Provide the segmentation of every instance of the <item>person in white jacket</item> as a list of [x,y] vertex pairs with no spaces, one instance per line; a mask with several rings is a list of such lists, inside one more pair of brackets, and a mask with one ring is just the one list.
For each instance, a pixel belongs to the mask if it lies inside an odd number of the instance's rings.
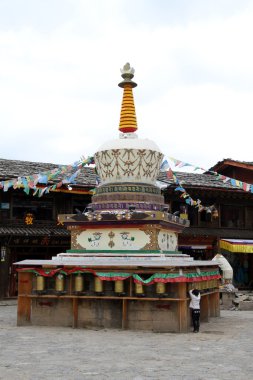
[[195,329],[192,331],[196,333],[199,332],[200,322],[200,301],[201,295],[200,297],[200,292],[198,289],[194,289],[189,291],[190,297],[191,299],[189,307],[190,307],[191,311],[193,327]]

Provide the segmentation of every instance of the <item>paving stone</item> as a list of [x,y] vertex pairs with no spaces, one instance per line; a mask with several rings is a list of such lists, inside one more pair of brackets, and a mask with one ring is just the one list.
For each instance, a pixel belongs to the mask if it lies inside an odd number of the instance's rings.
[[253,369],[252,352],[253,331],[252,327],[253,319],[253,311],[238,311],[222,310],[221,317],[211,319],[209,323],[203,323],[199,334],[188,333],[184,334],[156,333],[141,331],[125,331],[113,329],[96,330],[55,327],[40,327],[34,326],[16,327],[16,306],[14,302],[4,307],[0,307],[0,380],[7,380],[70,380],[150,380],[234,380],[243,380],[252,378]]

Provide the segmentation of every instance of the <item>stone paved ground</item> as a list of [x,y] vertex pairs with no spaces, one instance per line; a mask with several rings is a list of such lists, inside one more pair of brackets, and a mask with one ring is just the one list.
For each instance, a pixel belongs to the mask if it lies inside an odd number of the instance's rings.
[[233,311],[223,310],[220,318],[214,318],[208,323],[202,324],[200,334],[180,334],[140,332],[113,330],[90,330],[82,329],[38,327],[34,326],[24,327],[16,327],[16,307],[15,302],[0,302],[0,380],[38,380],[42,379],[65,380],[102,380],[107,379],[114,380],[144,380],[148,379],[189,380],[249,380],[253,378],[253,311]]

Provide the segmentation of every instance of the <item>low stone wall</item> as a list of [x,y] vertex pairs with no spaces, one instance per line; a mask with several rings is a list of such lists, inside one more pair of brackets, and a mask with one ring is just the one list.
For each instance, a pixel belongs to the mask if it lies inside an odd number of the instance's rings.
[[220,308],[223,310],[229,310],[229,309],[253,311],[253,292],[251,291],[241,291],[235,290],[237,291],[229,292],[221,292],[222,297],[220,300]]

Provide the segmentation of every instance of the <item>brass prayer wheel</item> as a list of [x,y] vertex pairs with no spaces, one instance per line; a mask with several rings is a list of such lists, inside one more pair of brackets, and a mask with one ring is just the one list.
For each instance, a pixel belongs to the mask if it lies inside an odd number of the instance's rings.
[[125,219],[130,220],[131,218],[131,213],[129,212],[128,211],[125,215]]
[[124,284],[123,280],[116,280],[115,283],[114,289],[115,293],[123,293],[124,291]]
[[166,290],[166,284],[162,282],[157,282],[156,285],[156,293],[159,294],[164,294]]
[[56,276],[55,285],[55,290],[58,292],[63,292],[64,290],[64,276],[61,274],[60,274]]
[[94,276],[94,288],[95,292],[100,293],[104,292],[103,291],[103,282],[100,278],[96,276],[95,278]]
[[44,291],[45,287],[45,278],[43,276],[39,275],[37,276],[36,277],[36,291],[40,292],[43,291]]
[[212,213],[212,217],[215,219],[217,219],[219,217],[219,213],[217,209],[214,209]]
[[77,274],[75,277],[74,285],[76,293],[77,292],[82,292],[83,290],[84,284],[84,280],[82,275],[81,274]]
[[143,284],[139,283],[135,283],[135,292],[137,295],[141,295],[144,294]]

